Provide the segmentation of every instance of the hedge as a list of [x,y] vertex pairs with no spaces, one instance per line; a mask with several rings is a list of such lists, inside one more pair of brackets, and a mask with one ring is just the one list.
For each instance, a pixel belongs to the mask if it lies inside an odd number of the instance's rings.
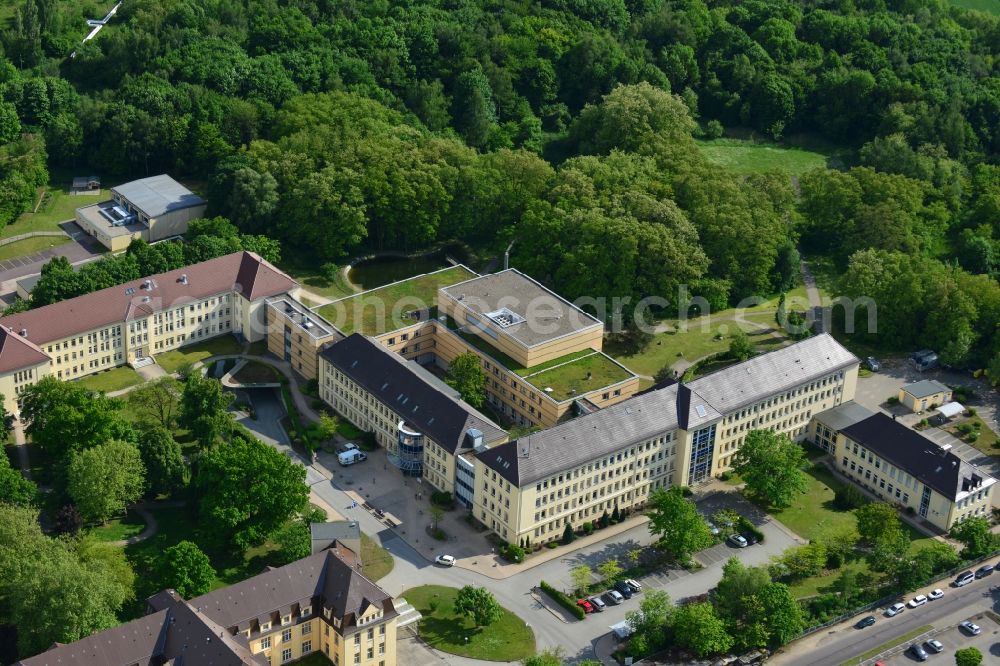
[[580,620],[584,619],[586,615],[585,611],[581,607],[577,606],[575,600],[559,590],[553,587],[544,581],[540,581],[540,589]]
[[737,521],[740,532],[747,532],[755,536],[758,542],[759,543],[763,543],[765,539],[764,533],[760,530],[749,520],[745,516],[740,516],[738,521]]

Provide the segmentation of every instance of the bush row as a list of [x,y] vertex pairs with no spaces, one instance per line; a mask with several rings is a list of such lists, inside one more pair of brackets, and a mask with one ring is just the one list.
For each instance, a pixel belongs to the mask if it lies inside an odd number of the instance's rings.
[[575,600],[559,590],[553,587],[544,581],[540,581],[540,589],[580,620],[585,619],[585,611],[576,604]]

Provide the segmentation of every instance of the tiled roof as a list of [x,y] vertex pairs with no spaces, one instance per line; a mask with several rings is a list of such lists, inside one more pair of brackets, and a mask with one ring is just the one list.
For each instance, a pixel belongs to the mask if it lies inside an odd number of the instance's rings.
[[49,356],[35,344],[8,327],[0,325],[0,373],[8,373],[13,371],[38,365],[49,361]]
[[844,435],[948,498],[954,500],[963,492],[968,490],[967,482],[973,478],[980,479],[983,488],[996,482],[985,472],[910,428],[898,422],[884,413],[880,412],[841,430]]
[[[129,282],[49,305],[0,318],[0,324],[19,332],[24,328],[27,332],[27,339],[38,345],[62,339],[171,308],[186,303],[234,290],[250,299],[276,295],[294,288],[297,284],[290,277],[254,253],[244,251],[234,253],[168,272]],[[144,288],[148,282],[152,288]]]
[[374,396],[407,423],[452,453],[463,447],[466,433],[470,428],[482,432],[486,442],[504,438],[505,431],[469,405],[447,395],[422,376],[422,372],[406,360],[358,332],[322,350],[320,356]]

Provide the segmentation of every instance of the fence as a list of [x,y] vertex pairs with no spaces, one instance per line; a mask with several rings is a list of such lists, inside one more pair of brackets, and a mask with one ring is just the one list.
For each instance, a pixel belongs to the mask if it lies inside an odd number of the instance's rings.
[[[904,591],[900,591],[886,596],[866,605],[851,610],[825,623],[806,629],[792,641],[800,639],[846,620],[856,615],[876,609],[899,597]],[[936,574],[913,587],[917,589],[933,582],[945,580],[954,576],[958,573],[979,564],[1000,554],[1000,548],[987,555],[974,560],[967,561],[945,572]]]
[[4,246],[10,244],[23,240],[36,237],[70,237],[64,232],[61,231],[55,232],[38,231],[40,232],[31,232],[2,239],[0,239],[0,246]]

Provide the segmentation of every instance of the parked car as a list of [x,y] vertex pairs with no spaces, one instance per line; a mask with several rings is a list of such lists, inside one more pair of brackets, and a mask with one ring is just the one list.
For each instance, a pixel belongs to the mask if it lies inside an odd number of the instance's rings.
[[739,534],[732,534],[726,540],[733,546],[737,548],[746,548],[749,544],[746,538]]
[[455,557],[450,555],[443,554],[436,557],[435,559],[435,563],[443,566],[450,567],[455,566]]
[[917,595],[906,604],[911,608],[916,608],[923,605],[929,601],[925,595]]
[[363,452],[357,449],[351,449],[343,453],[338,454],[338,460],[341,466],[347,466],[367,460],[367,455]]
[[758,543],[758,539],[756,535],[750,532],[745,532],[741,534],[746,541],[748,545],[754,545]]
[[712,521],[706,520],[707,525],[712,535],[715,536],[719,535],[721,531]]
[[905,605],[902,603],[896,603],[886,609],[885,614],[888,617],[893,617],[897,615],[905,610]]
[[922,646],[918,644],[912,644],[909,649],[911,653],[915,659],[922,662],[927,660],[929,656]]
[[876,620],[875,616],[870,615],[862,618],[854,625],[858,629],[862,629],[871,626],[875,624]]
[[593,613],[595,609],[589,601],[585,599],[578,599],[576,603],[577,606],[583,609],[586,614]]
[[936,600],[942,598],[944,595],[943,591],[939,588],[937,588],[932,591],[928,593],[927,597],[931,600]]
[[938,366],[938,355],[931,350],[925,349],[911,354],[910,360],[912,365],[919,371],[923,372],[924,371]]
[[604,593],[603,598],[611,605],[618,605],[624,602],[624,598],[621,593],[616,590],[612,589]]
[[631,587],[624,581],[620,581],[615,584],[614,589],[618,591],[625,599],[631,599],[634,593]]
[[633,579],[625,579],[625,583],[631,588],[634,593],[639,593],[642,589],[642,585],[637,581]]
[[964,621],[959,624],[959,628],[971,635],[979,635],[981,632],[981,628],[976,624],[970,621]]
[[976,570],[974,576],[977,580],[992,574],[994,570],[994,566],[991,564],[985,564]]
[[956,587],[961,587],[970,583],[976,578],[975,574],[970,570],[959,573],[953,584]]
[[355,443],[351,442],[346,442],[339,445],[336,450],[338,454],[341,453],[345,453],[351,450],[359,450],[359,447]]
[[936,639],[930,639],[925,642],[927,649],[935,653],[940,653],[944,650],[944,646],[941,642]]
[[594,596],[587,599],[591,604],[596,612],[602,612],[605,610],[606,606],[605,602],[598,596]]
[[869,356],[865,359],[864,365],[867,369],[873,372],[877,372],[880,368],[880,363],[875,357]]

